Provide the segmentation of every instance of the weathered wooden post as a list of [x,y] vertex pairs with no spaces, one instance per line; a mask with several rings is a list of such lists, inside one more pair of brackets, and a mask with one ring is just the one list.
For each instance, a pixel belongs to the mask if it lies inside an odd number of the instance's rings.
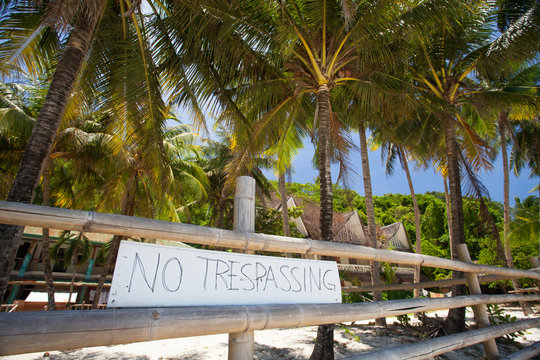
[[[530,262],[531,266],[531,270],[534,269],[539,269],[540,267],[540,262],[538,257],[529,257]],[[537,293],[540,293],[540,280],[535,280],[535,283],[538,289],[539,290],[535,292]]]
[[[484,328],[490,326],[490,323],[485,303],[473,306],[472,306],[476,322],[479,328]],[[472,295],[478,294],[482,294],[477,274],[467,272],[465,273],[469,289],[469,293]],[[483,343],[486,352],[487,360],[495,360],[499,354],[495,339],[491,339],[484,342]],[[464,262],[473,263],[466,244],[459,244],[457,249],[460,260]]]
[[255,179],[248,176],[239,176],[236,181],[236,186],[234,200],[234,215],[233,224],[234,230],[249,232],[255,232]]
[[[237,178],[236,183],[236,187],[234,201],[234,211],[233,226],[234,230],[241,231],[252,234],[255,230],[255,179],[248,176],[242,176]],[[228,356],[228,360],[252,360],[254,355],[254,331],[245,331],[247,332],[233,333],[229,333]]]

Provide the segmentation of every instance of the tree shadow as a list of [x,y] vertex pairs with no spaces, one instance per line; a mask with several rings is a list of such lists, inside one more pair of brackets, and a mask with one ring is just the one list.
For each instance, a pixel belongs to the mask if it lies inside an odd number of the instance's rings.
[[150,360],[149,356],[138,356],[131,353],[121,352],[108,353],[104,356],[103,352],[97,351],[92,352],[83,354],[78,350],[68,351],[62,352],[58,354],[50,354],[50,356],[40,356],[35,358],[35,360],[41,359],[58,360],[71,360],[75,359],[82,360],[101,360],[105,359],[126,360]]
[[205,359],[209,358],[205,356],[208,356],[207,352],[200,352],[192,351],[194,352],[190,352],[189,354],[178,357],[167,357],[162,359],[165,360],[189,360],[201,359]]
[[307,358],[297,353],[294,349],[290,348],[278,348],[270,346],[263,344],[255,343],[254,348],[254,359],[257,360],[282,359],[285,360],[303,360],[307,359]]

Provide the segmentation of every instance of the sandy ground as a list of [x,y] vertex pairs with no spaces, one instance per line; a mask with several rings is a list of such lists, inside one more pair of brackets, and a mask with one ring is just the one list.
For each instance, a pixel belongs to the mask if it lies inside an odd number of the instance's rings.
[[[215,335],[164,340],[115,346],[87,348],[63,352],[49,351],[49,359],[68,360],[82,359],[89,360],[116,359],[159,360],[176,360],[199,359],[209,360],[218,359],[227,359],[227,348],[228,334]],[[367,321],[356,323],[352,325],[350,323],[337,325],[335,333],[335,359],[342,359],[358,353],[397,346],[407,343],[420,341],[419,335],[408,328],[397,325],[396,318],[387,318],[388,325],[393,324],[386,329],[374,326]],[[262,360],[285,359],[309,359],[316,335],[316,327],[265,330],[255,332],[255,359]],[[438,359],[458,360],[482,358],[483,350],[482,344],[477,345],[436,357]],[[523,337],[518,338],[518,342],[525,346],[540,341],[540,328],[534,328],[526,331]],[[31,360],[44,359],[45,353],[36,353],[2,357],[0,359],[11,360]],[[513,345],[499,344],[500,355],[507,355],[519,349]],[[519,308],[508,308],[504,310],[519,319],[527,318]],[[468,324],[474,324],[471,311],[467,309],[467,318]],[[445,310],[437,313],[427,313],[432,317],[436,315],[443,317],[447,314]],[[540,316],[536,314],[528,317]],[[540,306],[534,310],[539,311]]]

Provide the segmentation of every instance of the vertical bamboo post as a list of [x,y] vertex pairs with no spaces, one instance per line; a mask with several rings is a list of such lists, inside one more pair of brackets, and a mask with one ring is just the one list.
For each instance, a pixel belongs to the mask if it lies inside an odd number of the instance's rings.
[[[234,230],[242,231],[247,233],[254,232],[255,228],[255,179],[247,176],[242,176],[237,178],[236,183],[236,187],[234,201],[234,213],[233,226]],[[245,331],[247,332],[233,333],[229,333],[228,354],[228,360],[252,360],[254,355],[254,331]]]
[[234,213],[233,226],[234,230],[246,232],[255,232],[255,179],[248,176],[239,176],[236,181],[236,186],[234,200]]
[[[479,328],[490,327],[490,323],[485,303],[473,306],[472,306],[476,322]],[[469,289],[470,295],[482,294],[477,274],[466,272],[466,277]],[[484,342],[483,343],[488,360],[495,360],[499,354],[495,339],[491,339]],[[472,261],[466,244],[459,244],[457,248],[460,261],[472,263]]]

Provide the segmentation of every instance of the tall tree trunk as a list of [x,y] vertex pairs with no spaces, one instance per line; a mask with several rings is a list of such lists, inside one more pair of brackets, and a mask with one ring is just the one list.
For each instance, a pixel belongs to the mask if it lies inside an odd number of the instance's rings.
[[[454,119],[446,119],[444,133],[448,172],[450,206],[451,232],[451,242],[450,246],[453,260],[459,260],[457,250],[457,246],[465,242],[463,212],[462,197],[460,177],[458,157],[458,147],[455,136]],[[465,307],[449,310],[447,318],[445,322],[445,329],[450,333],[455,333],[465,331]],[[465,295],[465,287],[462,285],[452,286],[452,296]],[[453,278],[463,278],[463,272],[453,271]]]
[[279,184],[279,188],[281,199],[281,206],[283,222],[283,236],[290,236],[290,230],[288,210],[287,199],[287,194],[285,180],[285,174],[280,171],[278,180]]
[[[50,257],[50,243],[49,228],[43,228],[42,231],[42,262],[44,270],[44,277],[48,299],[47,310],[55,310],[55,301],[54,297],[55,291],[54,287]],[[50,170],[51,160],[49,159],[46,163],[43,174],[43,206],[50,206]]]
[[[408,165],[407,158],[405,151],[402,147],[398,147],[398,152],[401,164],[406,174],[407,180],[411,195],[413,206],[415,225],[416,247],[416,253],[421,255],[421,237],[420,218],[420,214],[418,204],[413,185]],[[420,265],[415,268],[414,278],[414,282],[416,283],[420,282]],[[414,289],[414,297],[418,298],[420,294],[420,289]]]
[[[92,309],[97,309],[98,307],[106,276],[111,273],[112,273],[118,252],[120,243],[124,238],[124,236],[114,235],[112,241],[111,246],[107,255],[103,266],[100,272],[98,282],[92,302]],[[135,175],[127,186],[125,195],[122,204],[122,208],[121,215],[133,216],[135,212],[135,201],[137,189],[136,187],[137,181],[137,175]]]
[[[81,68],[96,24],[100,16],[96,14],[92,15],[82,11],[79,15],[72,30],[65,49],[58,64],[46,97],[33,129],[32,134],[22,158],[20,166],[7,200],[16,202],[31,203],[42,173],[44,165],[49,155],[69,98]],[[0,299],[4,297],[13,263],[13,258],[22,234],[23,226],[0,225]],[[102,13],[107,0],[99,0],[98,14]]]
[[257,186],[256,189],[256,197],[258,198],[262,208],[266,210],[268,206],[266,200],[265,201],[265,196],[263,192],[259,186]]
[[[362,168],[366,208],[366,213],[368,221],[368,237],[370,242],[370,246],[374,248],[378,248],[378,244],[376,234],[376,226],[374,210],[372,188],[369,163],[366,137],[364,124],[360,120],[359,125],[360,151],[362,160]],[[371,285],[375,287],[382,285],[381,284],[379,262],[375,261],[370,262],[371,270]],[[382,291],[374,291],[373,301],[382,301]],[[381,326],[386,326],[386,318],[378,318],[376,321],[376,325]]]
[[[445,199],[446,213],[448,225],[449,241],[450,245],[452,242],[452,221],[450,207],[450,197],[448,187],[447,180],[444,176],[443,178],[443,182],[445,195]],[[451,250],[451,257],[452,255],[452,247]]]
[[507,114],[504,110],[499,117],[499,124],[500,140],[503,168],[503,200],[504,228],[503,232],[504,236],[504,244],[505,256],[508,267],[513,268],[513,262],[510,244],[509,243],[508,234],[510,230],[510,220],[509,185],[510,182],[509,175],[508,156],[506,146],[506,139],[505,130],[506,126],[505,121],[507,121]]
[[[537,137],[535,143],[536,161],[537,171],[538,171],[537,175],[540,176],[540,137]],[[540,199],[540,184],[539,182],[538,191],[538,195]],[[536,121],[540,121],[540,117],[538,115],[536,118]],[[540,245],[539,247],[539,258],[540,256]]]
[[224,188],[220,194],[220,197],[218,203],[218,216],[215,220],[215,227],[218,228],[222,228],[224,223],[225,205],[226,195],[225,190]]
[[[332,223],[333,217],[333,198],[330,161],[331,112],[329,88],[325,83],[319,87],[317,97],[319,129],[318,161],[320,184],[320,225],[321,239],[325,241],[333,241]],[[333,344],[334,336],[334,324],[330,325],[319,325],[314,349],[309,360],[334,360]]]
[[[503,229],[504,245],[504,255],[506,262],[505,267],[514,268],[513,260],[510,242],[508,236],[510,229],[510,227],[509,182],[510,184],[509,174],[508,157],[506,145],[506,129],[508,118],[508,113],[503,110],[499,116],[499,121],[500,142],[503,166],[503,203],[504,225]],[[528,303],[524,302],[520,302],[520,305],[524,313],[527,315],[533,312]],[[514,291],[521,287],[520,286],[518,279],[513,278],[511,280]],[[500,246],[500,238],[498,237],[498,246]]]
[[66,305],[66,309],[69,304],[70,304],[73,291],[74,287],[75,278],[76,272],[76,261],[73,257],[75,257],[77,256],[76,252],[73,256],[71,261],[72,271],[71,281],[70,286],[68,298],[65,305]]

